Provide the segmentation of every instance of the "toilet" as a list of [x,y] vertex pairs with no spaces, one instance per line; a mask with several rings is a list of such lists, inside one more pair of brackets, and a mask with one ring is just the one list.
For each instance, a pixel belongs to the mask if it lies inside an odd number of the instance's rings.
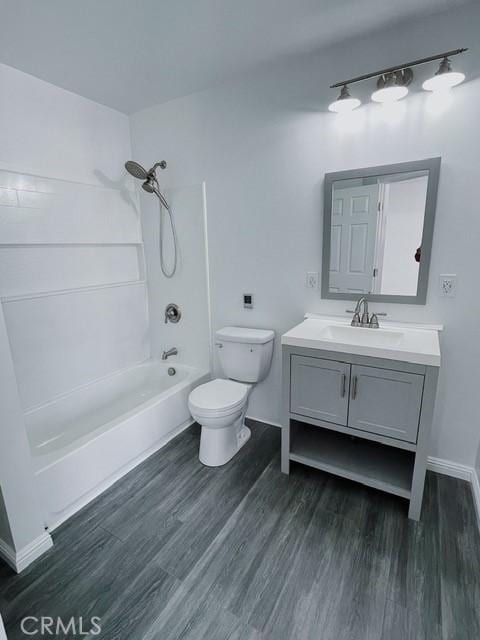
[[218,378],[197,387],[189,395],[188,404],[191,415],[202,426],[201,433],[199,459],[203,465],[214,467],[226,464],[250,438],[250,430],[244,423],[250,393],[254,385],[264,379],[269,371],[271,364],[275,333],[271,330],[235,327],[226,327],[216,332],[216,346],[223,371],[227,378]]

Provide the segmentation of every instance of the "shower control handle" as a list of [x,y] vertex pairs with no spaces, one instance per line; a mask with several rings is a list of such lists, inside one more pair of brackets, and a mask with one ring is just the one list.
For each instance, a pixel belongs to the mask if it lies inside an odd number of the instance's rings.
[[179,307],[175,303],[171,303],[166,306],[165,311],[165,325],[169,322],[175,324],[180,321],[182,315]]

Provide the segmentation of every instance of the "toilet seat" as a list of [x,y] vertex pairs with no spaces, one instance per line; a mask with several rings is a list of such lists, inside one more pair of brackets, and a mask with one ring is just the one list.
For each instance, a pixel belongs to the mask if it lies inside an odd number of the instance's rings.
[[189,404],[191,412],[203,417],[214,416],[222,416],[232,414],[241,409],[246,402],[251,385],[231,380],[220,379],[216,379],[196,387],[191,393],[189,397]]

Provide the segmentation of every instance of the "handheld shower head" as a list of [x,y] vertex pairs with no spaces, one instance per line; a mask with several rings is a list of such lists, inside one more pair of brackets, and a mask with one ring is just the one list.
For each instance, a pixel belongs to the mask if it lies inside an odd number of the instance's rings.
[[170,210],[170,208],[165,198],[159,189],[158,182],[154,176],[149,176],[146,181],[142,184],[142,188],[148,193],[153,193],[158,197],[165,209]]
[[129,159],[125,164],[125,169],[134,177],[145,181],[148,177],[149,172],[148,172],[138,163]]
[[142,188],[148,193],[155,193],[156,188],[154,176],[148,176],[144,183],[143,181]]

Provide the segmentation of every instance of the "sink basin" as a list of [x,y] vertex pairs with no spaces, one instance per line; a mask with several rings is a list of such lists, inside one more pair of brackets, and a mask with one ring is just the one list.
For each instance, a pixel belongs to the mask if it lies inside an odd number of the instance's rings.
[[404,334],[399,331],[376,329],[338,325],[328,325],[319,332],[319,339],[324,340],[329,340],[346,344],[376,347],[396,347],[400,345]]
[[408,323],[388,322],[384,321],[381,328],[352,327],[349,320],[333,316],[313,315],[308,315],[303,322],[291,329],[281,337],[283,345],[343,353],[360,355],[433,366],[440,366],[440,350],[438,333],[443,327],[431,325],[413,325]]

